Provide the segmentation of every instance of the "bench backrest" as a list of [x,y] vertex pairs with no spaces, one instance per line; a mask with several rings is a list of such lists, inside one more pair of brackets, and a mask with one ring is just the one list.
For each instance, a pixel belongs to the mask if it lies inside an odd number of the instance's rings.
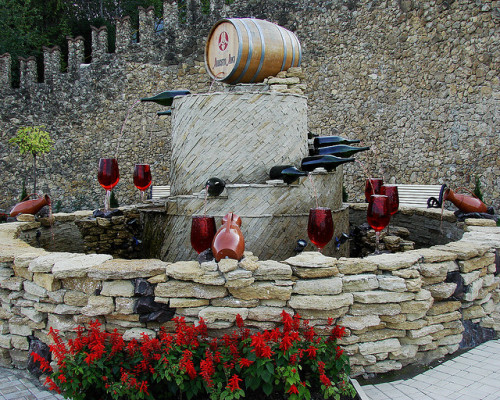
[[421,208],[427,208],[427,201],[429,197],[434,197],[438,200],[441,188],[441,185],[419,185],[401,184],[397,184],[398,189],[399,201],[400,206],[414,207]]

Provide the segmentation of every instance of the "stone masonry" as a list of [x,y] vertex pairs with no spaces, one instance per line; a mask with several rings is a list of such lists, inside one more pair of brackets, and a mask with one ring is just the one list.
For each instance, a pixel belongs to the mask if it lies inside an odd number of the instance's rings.
[[[370,174],[383,175],[387,182],[426,184],[447,184],[452,187],[473,187],[476,175],[481,179],[486,204],[500,207],[500,180],[498,116],[499,82],[498,74],[500,8],[497,0],[415,1],[407,0],[369,1],[236,1],[228,6],[221,0],[213,0],[210,6],[212,14],[204,15],[195,7],[189,7],[185,20],[179,17],[176,2],[165,1],[163,12],[165,27],[164,33],[153,34],[154,10],[140,10],[139,43],[133,42],[131,32],[137,28],[129,17],[117,20],[116,53],[108,53],[105,29],[93,29],[92,61],[88,64],[83,63],[83,44],[80,38],[69,38],[68,71],[60,73],[60,49],[44,49],[45,81],[39,83],[33,59],[22,60],[20,89],[11,86],[11,55],[0,55],[0,90],[3,100],[0,109],[0,188],[0,208],[9,209],[20,195],[22,179],[28,177],[30,160],[21,158],[16,149],[6,142],[20,126],[44,124],[55,140],[55,149],[39,161],[40,190],[61,201],[63,211],[94,208],[102,202],[103,192],[96,179],[98,157],[118,155],[121,177],[115,192],[121,204],[129,204],[139,198],[131,180],[134,163],[150,162],[152,166],[154,185],[169,184],[170,152],[170,118],[155,115],[165,108],[152,104],[135,104],[139,99],[170,89],[187,89],[194,93],[217,91],[226,86],[209,80],[203,61],[205,40],[211,27],[221,17],[255,17],[275,22],[297,34],[303,49],[302,68],[306,85],[301,88],[308,97],[308,130],[324,135],[336,132],[350,138],[358,138],[372,149],[358,157]],[[350,201],[361,200],[364,175],[358,163],[346,167],[345,182]],[[272,86],[291,91],[289,80],[273,80]]]
[[[47,334],[50,327],[57,329],[68,339],[75,335],[74,328],[97,318],[109,332],[116,328],[128,339],[139,338],[142,333],[155,336],[161,325],[172,331],[174,322],[141,322],[141,316],[134,311],[138,297],[134,288],[138,279],[147,280],[153,287],[154,300],[192,323],[202,316],[207,323],[210,335],[219,335],[234,330],[236,314],[240,314],[251,329],[270,329],[279,325],[281,310],[307,317],[319,332],[326,332],[328,318],[333,318],[348,329],[348,335],[341,343],[350,356],[353,376],[365,373],[379,373],[400,369],[409,363],[426,363],[457,351],[463,339],[465,322],[469,321],[486,329],[500,331],[499,284],[495,255],[500,247],[500,229],[483,220],[466,220],[464,238],[455,242],[407,252],[361,258],[330,258],[315,252],[306,252],[282,261],[261,260],[247,251],[241,261],[226,259],[218,263],[212,262],[183,261],[171,263],[151,259],[123,260],[104,254],[53,253],[31,246],[17,238],[23,230],[36,228],[37,222],[0,223],[0,361],[24,369],[28,355],[28,336],[33,335],[50,344]],[[451,272],[461,279],[451,281],[448,277]],[[460,296],[457,290],[458,281],[464,286]]]

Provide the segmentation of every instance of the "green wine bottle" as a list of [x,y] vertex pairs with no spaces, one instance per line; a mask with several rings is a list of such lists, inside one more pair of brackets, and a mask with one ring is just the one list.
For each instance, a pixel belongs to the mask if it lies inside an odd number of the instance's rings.
[[339,157],[350,157],[359,152],[369,150],[371,147],[357,147],[345,145],[338,145],[334,146],[322,147],[312,150],[313,155],[333,155]]
[[290,184],[297,180],[302,176],[307,176],[308,174],[307,172],[298,170],[295,166],[291,165],[279,165],[271,168],[269,175],[271,180],[278,179],[282,179],[286,184]]
[[142,98],[141,101],[155,102],[156,103],[165,106],[171,106],[173,102],[174,97],[178,96],[182,96],[190,94],[190,91],[184,90],[173,90],[169,91],[165,91],[158,94],[154,96],[146,98]]
[[318,155],[316,156],[306,157],[302,160],[301,165],[301,170],[306,171],[312,171],[317,168],[321,167],[325,169],[329,172],[336,169],[336,167],[342,164],[355,161],[355,158],[342,158],[331,155]]
[[348,139],[338,136],[324,136],[322,137],[315,137],[313,142],[314,148],[324,147],[329,146],[345,144],[353,144],[360,143],[360,140],[354,139]]

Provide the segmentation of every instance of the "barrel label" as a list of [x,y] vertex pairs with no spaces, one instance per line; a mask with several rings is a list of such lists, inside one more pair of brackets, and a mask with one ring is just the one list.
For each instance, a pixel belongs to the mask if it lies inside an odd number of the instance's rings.
[[236,56],[231,56],[231,54],[228,54],[230,55],[226,58],[219,59],[218,60],[216,56],[215,59],[214,68],[219,67],[226,66],[232,64],[234,64]]
[[205,60],[207,67],[216,78],[223,78],[229,75],[233,70],[238,62],[238,55],[239,43],[237,31],[233,25],[228,22],[224,22],[216,26],[216,27],[210,36],[212,39],[206,49]]
[[218,41],[218,46],[221,51],[225,51],[228,46],[229,40],[228,32],[224,31],[220,33]]

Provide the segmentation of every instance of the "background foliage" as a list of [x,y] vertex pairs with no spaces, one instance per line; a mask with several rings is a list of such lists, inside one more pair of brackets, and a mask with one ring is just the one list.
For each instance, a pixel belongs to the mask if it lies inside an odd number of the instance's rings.
[[[35,56],[38,60],[39,71],[38,72],[39,80],[43,81],[43,69],[41,63],[43,56],[42,46],[50,47],[57,45],[62,49],[64,67],[67,56],[67,41],[66,36],[84,36],[86,44],[86,56],[90,54],[91,25],[98,27],[106,25],[108,29],[108,33],[110,44],[114,44],[115,31],[113,22],[115,18],[121,18],[127,15],[131,17],[133,26],[138,26],[138,6],[145,7],[154,6],[157,17],[161,18],[163,0],[74,0],[70,1],[60,0],[0,0],[0,29],[2,33],[0,37],[0,54],[11,53],[14,70],[13,75],[14,84],[18,83],[19,79],[18,67],[19,63],[18,57],[24,57]],[[113,51],[111,45],[109,50]]]

